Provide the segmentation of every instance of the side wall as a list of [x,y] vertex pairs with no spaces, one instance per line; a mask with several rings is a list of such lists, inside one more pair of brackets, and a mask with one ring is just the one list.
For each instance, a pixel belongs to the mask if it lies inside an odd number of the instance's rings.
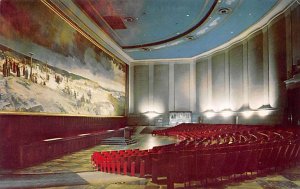
[[[130,94],[134,105],[129,107],[129,124],[137,125],[142,124],[158,125],[157,120],[163,118],[163,124],[168,125],[168,111],[184,111],[188,110],[193,112],[193,122],[220,123],[267,124],[277,124],[286,122],[287,118],[286,113],[286,91],[284,81],[290,77],[291,67],[299,61],[300,57],[300,39],[299,25],[300,21],[299,13],[300,7],[296,4],[287,11],[273,20],[261,29],[248,36],[243,40],[222,50],[196,60],[176,61],[166,61],[138,62],[130,68],[135,71],[129,73],[134,75],[134,85],[129,86],[135,92]],[[147,122],[145,116],[148,111],[161,114],[155,119]],[[142,81],[146,84],[136,86],[135,84]],[[142,102],[135,99],[147,99]],[[141,71],[140,67],[144,68],[142,73],[137,71]],[[142,110],[136,107],[144,106]]]
[[[74,138],[81,134],[104,132],[108,130],[116,130],[125,127],[126,121],[125,117],[106,118],[102,117],[90,117],[44,116],[20,115],[0,115],[0,167],[9,168],[20,166],[19,157],[20,153],[19,150],[21,146],[40,142],[46,139],[55,138]],[[72,148],[72,146],[67,146],[64,148]]]
[[[93,39],[69,20],[63,19],[63,15],[55,13],[48,7],[50,2],[34,1],[27,2],[16,0],[2,0],[0,4],[0,124],[0,173],[2,168],[13,168],[30,165],[60,155],[78,150],[82,148],[98,144],[102,137],[110,136],[114,133],[121,133],[121,128],[125,128],[126,123],[128,84],[128,66],[115,55],[107,50],[111,48],[109,43],[105,43],[101,40]],[[21,149],[25,149],[26,157],[30,162],[22,162]],[[61,138],[59,141],[52,138]],[[47,139],[54,139],[49,141],[43,141]]]

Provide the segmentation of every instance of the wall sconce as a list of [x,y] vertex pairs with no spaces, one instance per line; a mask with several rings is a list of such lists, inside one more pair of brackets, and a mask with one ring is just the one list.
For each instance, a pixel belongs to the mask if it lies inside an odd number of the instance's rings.
[[271,112],[271,111],[276,110],[269,104],[265,105],[264,105],[260,107],[257,111],[257,113],[260,117],[264,117],[269,115]]
[[264,105],[257,109],[260,110],[274,110],[274,108],[269,104],[265,105]]

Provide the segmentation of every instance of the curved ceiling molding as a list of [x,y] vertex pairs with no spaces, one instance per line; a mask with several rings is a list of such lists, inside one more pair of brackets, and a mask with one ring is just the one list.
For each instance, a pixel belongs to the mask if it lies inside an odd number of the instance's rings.
[[[205,0],[201,1],[197,0],[162,0],[158,1],[148,0],[99,0],[95,1],[91,0],[76,0],[66,1],[58,0],[65,5],[64,12],[69,15],[69,10],[73,11],[69,18],[73,21],[80,19],[96,34],[102,33],[119,48],[116,50],[128,55],[133,61],[154,60],[195,59],[228,47],[240,40],[250,33],[259,28],[263,27],[261,23],[265,24],[291,4],[294,0],[268,0],[264,1],[258,0]],[[94,13],[94,19],[86,12]],[[104,33],[101,24],[108,29]],[[121,47],[133,47],[128,50]],[[201,24],[194,28],[201,20]],[[166,42],[165,39],[173,39]],[[164,42],[158,44],[155,42]],[[85,6],[84,10],[81,6]]]
[[[198,25],[196,28],[191,31],[184,34],[179,37],[169,41],[166,41],[163,43],[156,44],[154,43],[148,46],[150,50],[156,50],[164,48],[178,45],[182,43],[189,42],[190,40],[194,40],[209,32],[220,25],[224,21],[226,20],[231,13],[233,11],[237,8],[240,2],[240,0],[222,0],[224,1],[219,1],[218,5],[214,6],[214,8],[209,17],[207,17],[203,23]],[[138,47],[127,49],[125,48],[127,53],[128,52],[141,51],[141,50],[138,45]]]
[[[187,39],[191,40],[195,37],[194,36],[190,34],[193,32],[203,24],[209,18],[211,14],[215,9],[217,2],[217,0],[214,0],[214,2],[211,6],[206,14],[201,19],[197,24],[183,32],[176,35],[167,39],[150,43],[137,45],[127,46],[122,46],[123,49],[128,49],[141,48],[145,47],[156,46],[167,43],[172,44],[172,42],[182,38],[183,37],[187,37],[186,40]],[[190,36],[193,36],[189,38],[191,39],[187,38]],[[169,43],[170,41],[171,43]],[[175,44],[177,44],[176,42]]]
[[263,28],[268,26],[271,22],[279,16],[283,14],[292,6],[296,3],[295,1],[291,0],[285,0],[283,1],[282,1],[263,18],[257,23],[253,25],[239,35],[235,37],[229,41],[217,47],[210,50],[189,58],[180,58],[158,59],[150,59],[136,60],[132,62],[131,61],[132,65],[138,64],[139,65],[145,63],[154,62],[152,63],[159,62],[165,63],[170,62],[186,62],[195,61],[202,58],[205,58],[225,49],[227,49],[238,43],[239,43],[244,40],[251,35],[259,30],[263,29]]
[[[199,32],[197,37],[192,40],[175,41],[169,45],[168,44],[162,48],[152,47],[151,51],[146,52],[138,50],[125,50],[134,60],[148,60],[177,59],[194,58],[212,51],[220,46],[223,46],[234,39],[237,38],[246,31],[247,31],[266,17],[272,10],[276,9],[283,10],[286,6],[292,2],[292,0],[270,0],[266,1],[256,0],[223,0],[218,2],[216,9],[212,14],[213,20],[204,24],[195,31],[195,33]],[[223,7],[227,7],[231,9],[230,14],[219,15],[218,10]],[[206,29],[204,28],[210,24],[210,29]]]
[[[117,0],[102,0],[98,1],[84,0],[73,0],[74,3],[104,31],[124,49],[143,48],[167,43],[181,38],[188,35],[202,25],[210,16],[214,10],[219,0],[206,0],[202,1],[188,0],[183,3],[181,0],[175,0],[171,1],[167,0],[162,0],[158,3],[150,0],[125,0],[121,2]],[[158,31],[161,33],[154,33]],[[128,18],[132,18],[129,21]]]

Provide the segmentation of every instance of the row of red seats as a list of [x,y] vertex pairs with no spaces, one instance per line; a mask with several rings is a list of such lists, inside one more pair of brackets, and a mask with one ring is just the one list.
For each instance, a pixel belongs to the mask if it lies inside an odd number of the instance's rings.
[[167,176],[171,182],[181,182],[200,181],[204,180],[207,182],[207,178],[214,179],[225,177],[234,178],[250,173],[263,173],[272,169],[279,169],[284,167],[299,160],[300,143],[296,144],[279,144],[272,147],[271,146],[267,147],[243,147],[238,150],[234,149],[227,149],[219,150],[221,149],[191,151],[173,152],[168,152],[163,155],[158,156],[152,160],[152,181],[157,181],[159,176]]
[[[146,174],[151,175],[154,182],[160,176],[167,176],[169,181],[172,183],[181,179],[188,181],[195,180],[201,180],[199,175],[206,175],[202,178],[216,178],[231,173],[230,175],[242,174],[246,172],[257,172],[272,169],[277,169],[298,161],[300,157],[299,131],[298,129],[261,126],[262,127],[227,125],[214,125],[209,129],[208,125],[192,125],[192,131],[186,131],[186,125],[182,126],[177,126],[176,129],[167,129],[170,131],[160,133],[168,135],[176,130],[177,134],[191,134],[183,140],[178,143],[155,147],[149,150],[124,150],[105,152],[95,152],[92,156],[92,162],[95,168],[100,171],[127,175],[144,177]],[[204,165],[215,168],[209,169],[208,171],[204,168],[199,167],[200,162]],[[178,168],[180,174],[172,175]],[[202,162],[201,158],[209,158]],[[183,175],[179,179],[181,172]],[[223,161],[224,165],[220,165]]]
[[[231,145],[212,148],[214,147],[185,151],[151,151],[129,150],[122,154],[114,152],[96,153],[93,154],[94,162],[99,162],[96,165],[99,170],[105,172],[144,177],[147,174],[151,175],[154,182],[161,176],[166,176],[170,178],[178,177],[178,174],[183,174],[182,177],[187,177],[189,181],[210,178],[215,178],[223,176],[241,175],[250,172],[255,172],[273,169],[278,169],[295,162],[300,159],[300,143],[288,143],[284,144],[277,142],[278,143],[239,145]],[[174,169],[178,169],[181,171],[171,171]],[[176,175],[172,175],[172,173],[176,173]]]

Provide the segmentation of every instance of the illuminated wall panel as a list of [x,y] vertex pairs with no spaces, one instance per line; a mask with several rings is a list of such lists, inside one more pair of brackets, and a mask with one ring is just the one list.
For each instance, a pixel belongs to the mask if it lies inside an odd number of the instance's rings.
[[284,88],[285,90],[285,85],[283,81],[286,80],[286,33],[284,29],[281,27],[285,25],[285,18],[281,17],[278,21],[273,24],[269,26],[268,32],[269,38],[268,36],[269,52],[269,102],[272,107],[278,107],[283,101],[283,97],[281,92]]
[[254,109],[258,109],[259,107],[263,106],[264,100],[264,93],[263,62],[263,36],[261,31],[259,31],[249,38],[248,43],[248,69],[249,81],[248,85],[249,93],[249,104],[250,108]]
[[149,69],[148,65],[141,65],[139,66],[135,66],[134,69],[134,109],[135,113],[142,113],[148,111],[149,101]]
[[206,59],[205,59],[198,61],[196,64],[196,98],[197,110],[200,112],[207,110],[208,106],[208,60]]
[[189,110],[190,108],[190,65],[188,64],[175,64],[174,69],[174,82],[175,90],[174,88],[175,102],[175,110],[178,111],[182,111]]
[[154,65],[154,77],[153,104],[153,110],[159,113],[164,113],[168,112],[169,104],[169,66],[167,65]]
[[[167,67],[164,62],[157,61],[154,65],[153,107],[162,107],[166,113],[165,107],[169,107],[169,111],[173,111],[188,110],[193,112],[194,121],[199,120],[209,123],[235,123],[235,114],[239,115],[238,122],[242,124],[273,124],[282,122],[284,117],[286,88],[283,81],[287,79],[287,72],[291,71],[292,63],[295,65],[300,58],[300,10],[299,6],[294,5],[284,14],[271,21],[267,26],[244,38],[241,42],[227,47],[217,52],[199,58],[195,64],[193,59],[188,63],[179,60],[170,63]],[[248,104],[252,111],[269,104],[276,109],[272,110],[256,111],[242,113],[233,112],[233,116],[225,116],[224,112],[219,112],[230,107],[231,110],[237,111],[244,106],[247,110]],[[208,110],[214,110],[212,117],[206,116]],[[193,109],[193,97],[195,96],[196,109]],[[145,91],[147,98],[151,91]],[[149,77],[145,72],[142,77]],[[195,75],[195,86],[192,81]],[[149,87],[146,82],[144,88]],[[153,65],[152,61],[148,66]],[[196,119],[197,115],[200,119]]]
[[229,71],[230,77],[230,107],[234,110],[238,110],[243,104],[243,55],[243,46],[244,45],[240,44],[229,50],[229,61],[230,73]]
[[225,55],[224,53],[220,53],[213,56],[212,57],[212,104],[213,108],[215,111],[219,111],[225,108],[227,102],[225,101],[228,99],[224,99],[225,87]]

